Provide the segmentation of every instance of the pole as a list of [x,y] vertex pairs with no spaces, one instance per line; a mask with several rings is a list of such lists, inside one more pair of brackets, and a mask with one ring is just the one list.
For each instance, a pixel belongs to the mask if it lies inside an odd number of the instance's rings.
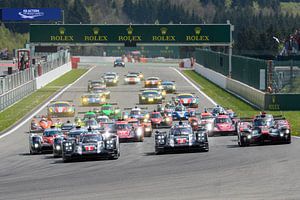
[[227,20],[227,24],[231,25],[230,26],[230,37],[229,52],[229,64],[228,77],[231,78],[232,74],[232,52],[233,44],[232,33],[234,30],[234,26],[230,24],[230,22],[231,21]]
[[62,23],[65,24],[65,21],[64,10],[62,10]]

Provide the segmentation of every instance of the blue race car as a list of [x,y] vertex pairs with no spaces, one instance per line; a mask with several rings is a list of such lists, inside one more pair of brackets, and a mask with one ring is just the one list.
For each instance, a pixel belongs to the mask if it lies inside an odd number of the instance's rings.
[[186,107],[182,105],[179,105],[175,107],[175,109],[172,114],[173,120],[177,120],[186,119],[186,121],[189,117],[189,112],[186,108]]
[[103,95],[101,95],[94,93],[88,93],[90,94],[85,94],[81,96],[81,105],[83,106],[87,106],[102,105],[108,102],[107,98]]

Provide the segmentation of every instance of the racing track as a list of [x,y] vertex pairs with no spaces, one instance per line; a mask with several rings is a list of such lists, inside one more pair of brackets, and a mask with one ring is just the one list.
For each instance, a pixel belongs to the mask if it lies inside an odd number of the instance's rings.
[[[238,147],[234,137],[223,137],[209,138],[210,146],[210,153],[194,153],[158,155],[154,155],[153,138],[146,138],[144,143],[131,143],[121,144],[121,156],[118,160],[110,161],[92,161],[68,163],[62,163],[61,159],[54,159],[51,154],[41,155],[28,155],[28,136],[25,132],[29,127],[28,123],[17,131],[0,140],[0,199],[6,200],[11,199],[139,199],[250,199],[300,199],[300,140],[294,138],[291,145],[258,146],[245,148]],[[120,68],[112,69],[120,73],[121,79],[130,67],[131,71],[142,71],[146,77],[152,75],[158,75],[163,79],[175,80],[179,91],[197,91],[192,87],[175,71],[166,66],[151,65],[146,66],[128,66],[124,69]],[[111,64],[102,64],[95,68],[58,98],[68,100],[73,98],[78,106],[79,96],[86,90],[87,80],[99,77],[102,72],[111,70]],[[130,86],[120,85],[112,89],[112,102],[118,102],[120,107],[132,107],[138,100],[137,93],[141,86]],[[200,99],[201,107],[210,106],[210,102],[197,92]],[[78,107],[81,111],[89,109]]]

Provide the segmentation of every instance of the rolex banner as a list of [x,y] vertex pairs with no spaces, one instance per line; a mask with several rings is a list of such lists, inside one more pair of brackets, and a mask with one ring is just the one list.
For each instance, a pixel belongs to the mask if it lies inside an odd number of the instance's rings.
[[195,25],[169,25],[171,24],[163,25],[47,25],[38,25],[30,25],[30,42],[33,43],[123,43],[127,42],[146,43],[162,43],[177,44],[181,43],[188,44],[196,44],[200,43],[207,44],[230,44],[230,24],[212,25],[203,24]]

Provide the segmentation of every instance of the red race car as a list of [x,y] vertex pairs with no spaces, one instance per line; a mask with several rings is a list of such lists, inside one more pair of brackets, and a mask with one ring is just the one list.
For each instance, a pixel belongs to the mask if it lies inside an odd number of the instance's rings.
[[229,116],[225,114],[220,114],[215,118],[214,123],[214,127],[212,132],[209,132],[209,136],[220,135],[224,135],[235,134],[237,133],[236,128],[233,122]]
[[161,127],[168,127],[168,128],[172,126],[173,121],[172,119],[172,115],[171,117],[167,115],[162,115],[160,112],[154,111],[150,114],[150,118],[152,125],[152,127],[158,128]]
[[137,128],[128,123],[128,121],[122,120],[118,120],[117,122],[116,120],[115,126],[117,133],[118,137],[119,135],[120,142],[132,141],[141,142],[145,139],[144,138],[143,133],[141,129],[137,129]]
[[51,118],[50,117],[46,118],[45,116],[38,117],[40,116],[36,116],[32,119],[30,129],[30,132],[35,133],[43,132],[45,129],[50,128],[53,124],[53,122]]

